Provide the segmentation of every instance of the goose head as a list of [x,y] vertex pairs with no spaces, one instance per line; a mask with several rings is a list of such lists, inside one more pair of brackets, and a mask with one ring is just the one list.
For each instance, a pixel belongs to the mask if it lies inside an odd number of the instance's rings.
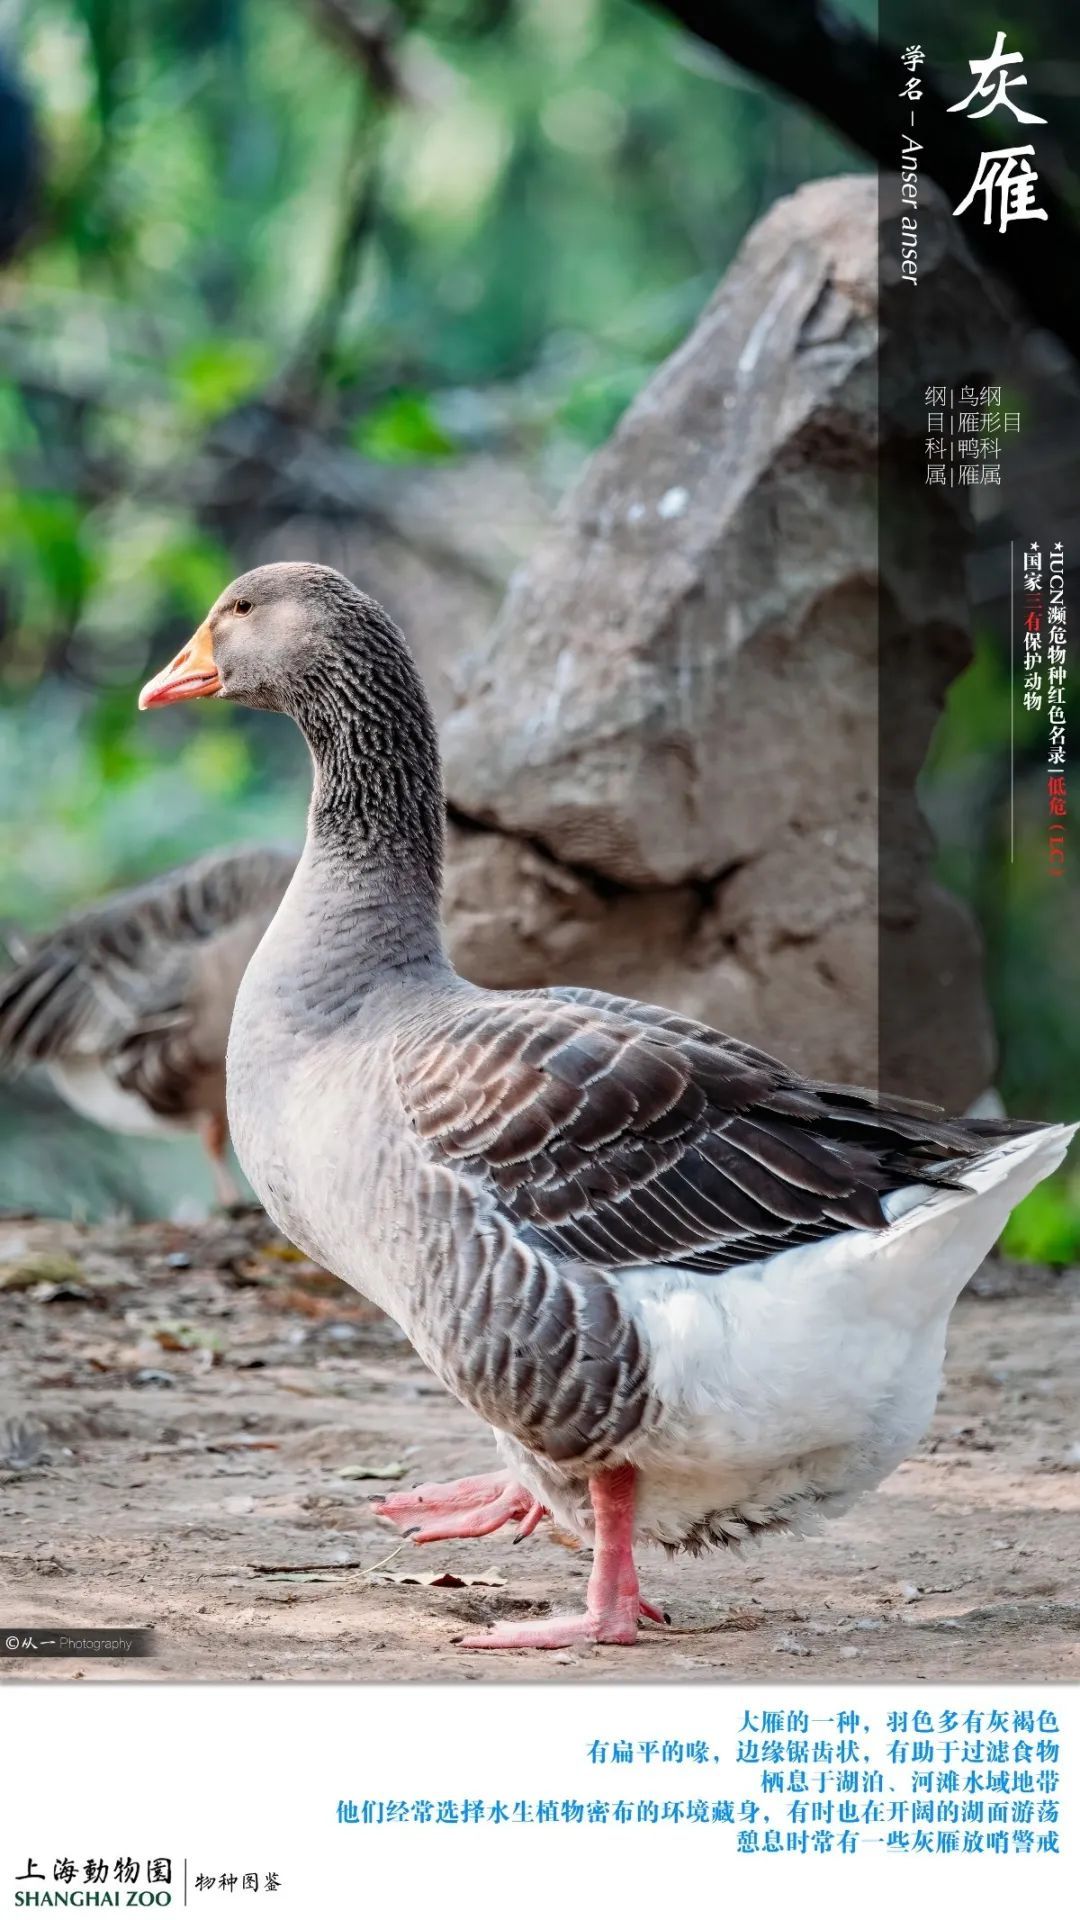
[[142,688],[138,704],[142,710],[202,697],[228,699],[247,706],[295,713],[298,696],[316,690],[320,681],[338,681],[351,660],[362,659],[365,640],[376,640],[389,624],[381,609],[335,569],[311,564],[289,563],[258,567],[239,576],[219,596],[193,637],[171,662]]
[[312,564],[282,563],[258,567],[239,576],[222,592],[187,646],[141,690],[141,710],[208,696],[289,715],[306,737],[315,764],[314,820],[323,839],[347,831],[352,842],[377,838],[436,874],[441,860],[443,801],[437,732],[423,685],[402,635],[383,609],[333,568]]

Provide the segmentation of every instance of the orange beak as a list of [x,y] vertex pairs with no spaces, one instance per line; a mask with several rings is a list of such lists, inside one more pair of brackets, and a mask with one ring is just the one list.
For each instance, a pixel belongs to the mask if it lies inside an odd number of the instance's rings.
[[222,684],[214,658],[212,637],[209,624],[204,622],[189,642],[168,665],[144,686],[139,696],[138,705],[141,710],[214,694],[221,691]]

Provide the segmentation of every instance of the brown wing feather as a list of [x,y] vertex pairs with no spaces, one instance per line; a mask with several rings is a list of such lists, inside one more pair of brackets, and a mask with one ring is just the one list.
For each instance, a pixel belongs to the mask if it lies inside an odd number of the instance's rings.
[[715,1272],[850,1228],[883,1226],[882,1195],[914,1181],[953,1186],[988,1138],[1012,1129],[949,1121],[936,1109],[804,1079],[763,1053],[668,1011],[583,990],[557,989],[537,994],[464,995],[419,1037],[399,1044],[397,1074],[408,1112],[432,1159],[483,1181],[524,1237],[558,1255],[607,1267],[663,1263]]

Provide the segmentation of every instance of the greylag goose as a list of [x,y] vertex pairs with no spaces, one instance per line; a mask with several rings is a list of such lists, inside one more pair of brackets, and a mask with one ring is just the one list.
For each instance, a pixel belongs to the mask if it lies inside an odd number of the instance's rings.
[[19,964],[0,980],[0,1069],[15,1071],[37,1063],[47,1069],[57,1089],[72,1107],[109,1129],[141,1135],[197,1128],[210,1158],[218,1200],[225,1205],[238,1197],[226,1161],[225,1047],[236,991],[248,962],[283,897],[295,865],[295,855],[267,847],[244,847],[201,857],[142,886],[120,892],[71,918],[18,953]]
[[924,1430],[937,1397],[949,1310],[1019,1199],[1061,1160],[1073,1128],[945,1118],[937,1109],[806,1079],[765,1054],[674,1012],[589,990],[488,991],[455,974],[439,929],[444,802],[436,731],[421,682],[401,636],[383,610],[332,569],[293,563],[256,568],[227,587],[188,646],[141,693],[143,708],[205,695],[285,712],[305,733],[315,768],[306,842],[295,876],[241,984],[227,1053],[228,1109],[239,1162],[281,1231],[392,1314],[442,1382],[494,1428],[507,1471],[386,1499],[381,1511],[426,1539],[479,1535],[507,1522],[528,1533],[545,1511],[594,1546],[584,1615],[499,1625],[462,1643],[475,1648],[559,1648],[578,1641],[632,1643],[644,1611],[634,1554],[640,1541],[693,1551],[840,1511],[894,1468]]

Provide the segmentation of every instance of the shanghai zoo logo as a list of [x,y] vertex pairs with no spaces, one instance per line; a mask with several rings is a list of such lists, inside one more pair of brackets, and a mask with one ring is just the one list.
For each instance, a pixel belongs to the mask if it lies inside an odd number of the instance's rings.
[[[71,1857],[56,1858],[49,1873],[36,1858],[28,1858],[25,1872],[15,1874],[15,1908],[111,1908],[148,1909],[188,1905],[189,1876],[187,1859],[174,1861],[162,1855],[142,1861],[129,1856],[116,1859],[111,1865],[105,1858],[91,1858],[81,1864]],[[214,1871],[194,1871],[190,1876],[191,1893],[277,1893],[282,1889],[282,1875],[277,1871],[222,1871],[216,1867]]]
[[173,1871],[171,1859],[159,1856],[144,1862],[129,1858],[118,1859],[111,1867],[105,1859],[91,1859],[80,1865],[68,1858],[55,1859],[50,1875],[31,1857],[24,1872],[15,1875],[15,1908],[118,1908],[151,1909],[171,1906]]

